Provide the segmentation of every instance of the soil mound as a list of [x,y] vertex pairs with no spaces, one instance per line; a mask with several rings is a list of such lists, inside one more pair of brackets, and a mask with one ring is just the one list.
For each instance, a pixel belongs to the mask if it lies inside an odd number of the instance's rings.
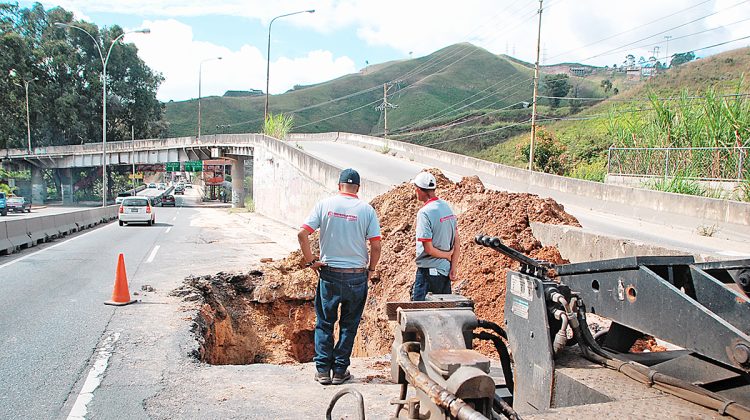
[[[313,354],[314,309],[313,303],[317,278],[312,271],[301,267],[302,255],[298,250],[283,260],[260,265],[258,270],[243,274],[220,274],[187,279],[184,287],[175,293],[202,297],[204,302],[196,322],[200,345],[200,359],[207,362],[226,364],[262,362],[281,363],[311,361]],[[514,261],[488,248],[475,245],[472,238],[479,233],[501,237],[507,245],[534,258],[558,264],[566,262],[555,247],[542,247],[531,231],[530,222],[580,226],[577,220],[552,199],[543,199],[535,195],[492,191],[486,190],[478,177],[467,177],[454,184],[439,171],[433,169],[438,182],[438,195],[450,204],[458,218],[461,253],[459,264],[459,281],[453,284],[453,291],[473,299],[478,318],[500,323],[503,319],[506,270],[518,267]],[[370,285],[367,303],[354,349],[354,356],[371,356],[389,353],[392,340],[392,330],[385,313],[385,302],[408,300],[415,273],[415,216],[422,204],[416,200],[413,185],[405,183],[374,199],[371,203],[379,216],[383,238],[383,250],[377,273],[380,280]],[[317,253],[317,233],[312,238]]]

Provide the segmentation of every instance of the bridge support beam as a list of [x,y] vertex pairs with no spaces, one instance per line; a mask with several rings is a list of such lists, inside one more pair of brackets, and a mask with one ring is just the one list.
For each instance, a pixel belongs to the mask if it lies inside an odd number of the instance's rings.
[[232,183],[232,208],[245,208],[244,174],[245,156],[238,155],[233,157],[234,159],[231,169]]
[[43,170],[40,168],[32,165],[31,170],[31,196],[32,204],[44,204],[47,194],[47,187],[46,183],[44,179]]
[[57,170],[60,181],[61,187],[61,192],[63,205],[71,205],[74,203],[73,196],[73,183],[72,168],[62,168]]

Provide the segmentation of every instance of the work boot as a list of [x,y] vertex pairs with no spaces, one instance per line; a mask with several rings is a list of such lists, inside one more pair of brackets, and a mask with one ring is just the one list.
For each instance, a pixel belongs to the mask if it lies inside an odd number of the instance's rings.
[[352,376],[348,370],[345,371],[340,373],[334,372],[332,383],[334,385],[338,385],[342,384],[350,379],[351,379]]
[[332,383],[330,373],[329,371],[321,372],[322,371],[317,371],[314,378],[315,380],[316,381],[323,385],[329,385]]

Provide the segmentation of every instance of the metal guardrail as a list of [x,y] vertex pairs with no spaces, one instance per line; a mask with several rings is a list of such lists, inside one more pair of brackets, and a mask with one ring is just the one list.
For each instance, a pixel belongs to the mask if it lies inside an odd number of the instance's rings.
[[614,176],[669,177],[677,176],[693,180],[739,182],[750,178],[750,147],[705,147],[683,148],[625,148],[609,147],[607,173]]

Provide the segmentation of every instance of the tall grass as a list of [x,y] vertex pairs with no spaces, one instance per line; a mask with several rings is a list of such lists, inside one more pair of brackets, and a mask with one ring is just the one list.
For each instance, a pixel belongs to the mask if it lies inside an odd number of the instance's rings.
[[691,97],[687,90],[683,90],[677,99],[663,99],[653,92],[649,94],[650,109],[643,111],[632,109],[623,113],[623,109],[612,110],[609,117],[608,132],[616,146],[629,147],[733,147],[750,145],[750,99],[746,94],[748,85],[742,77],[731,92],[722,92],[714,87],[707,88],[699,98]]
[[294,119],[292,115],[276,114],[270,114],[270,112],[265,121],[263,128],[263,133],[268,136],[278,139],[283,140],[291,130],[293,126]]

